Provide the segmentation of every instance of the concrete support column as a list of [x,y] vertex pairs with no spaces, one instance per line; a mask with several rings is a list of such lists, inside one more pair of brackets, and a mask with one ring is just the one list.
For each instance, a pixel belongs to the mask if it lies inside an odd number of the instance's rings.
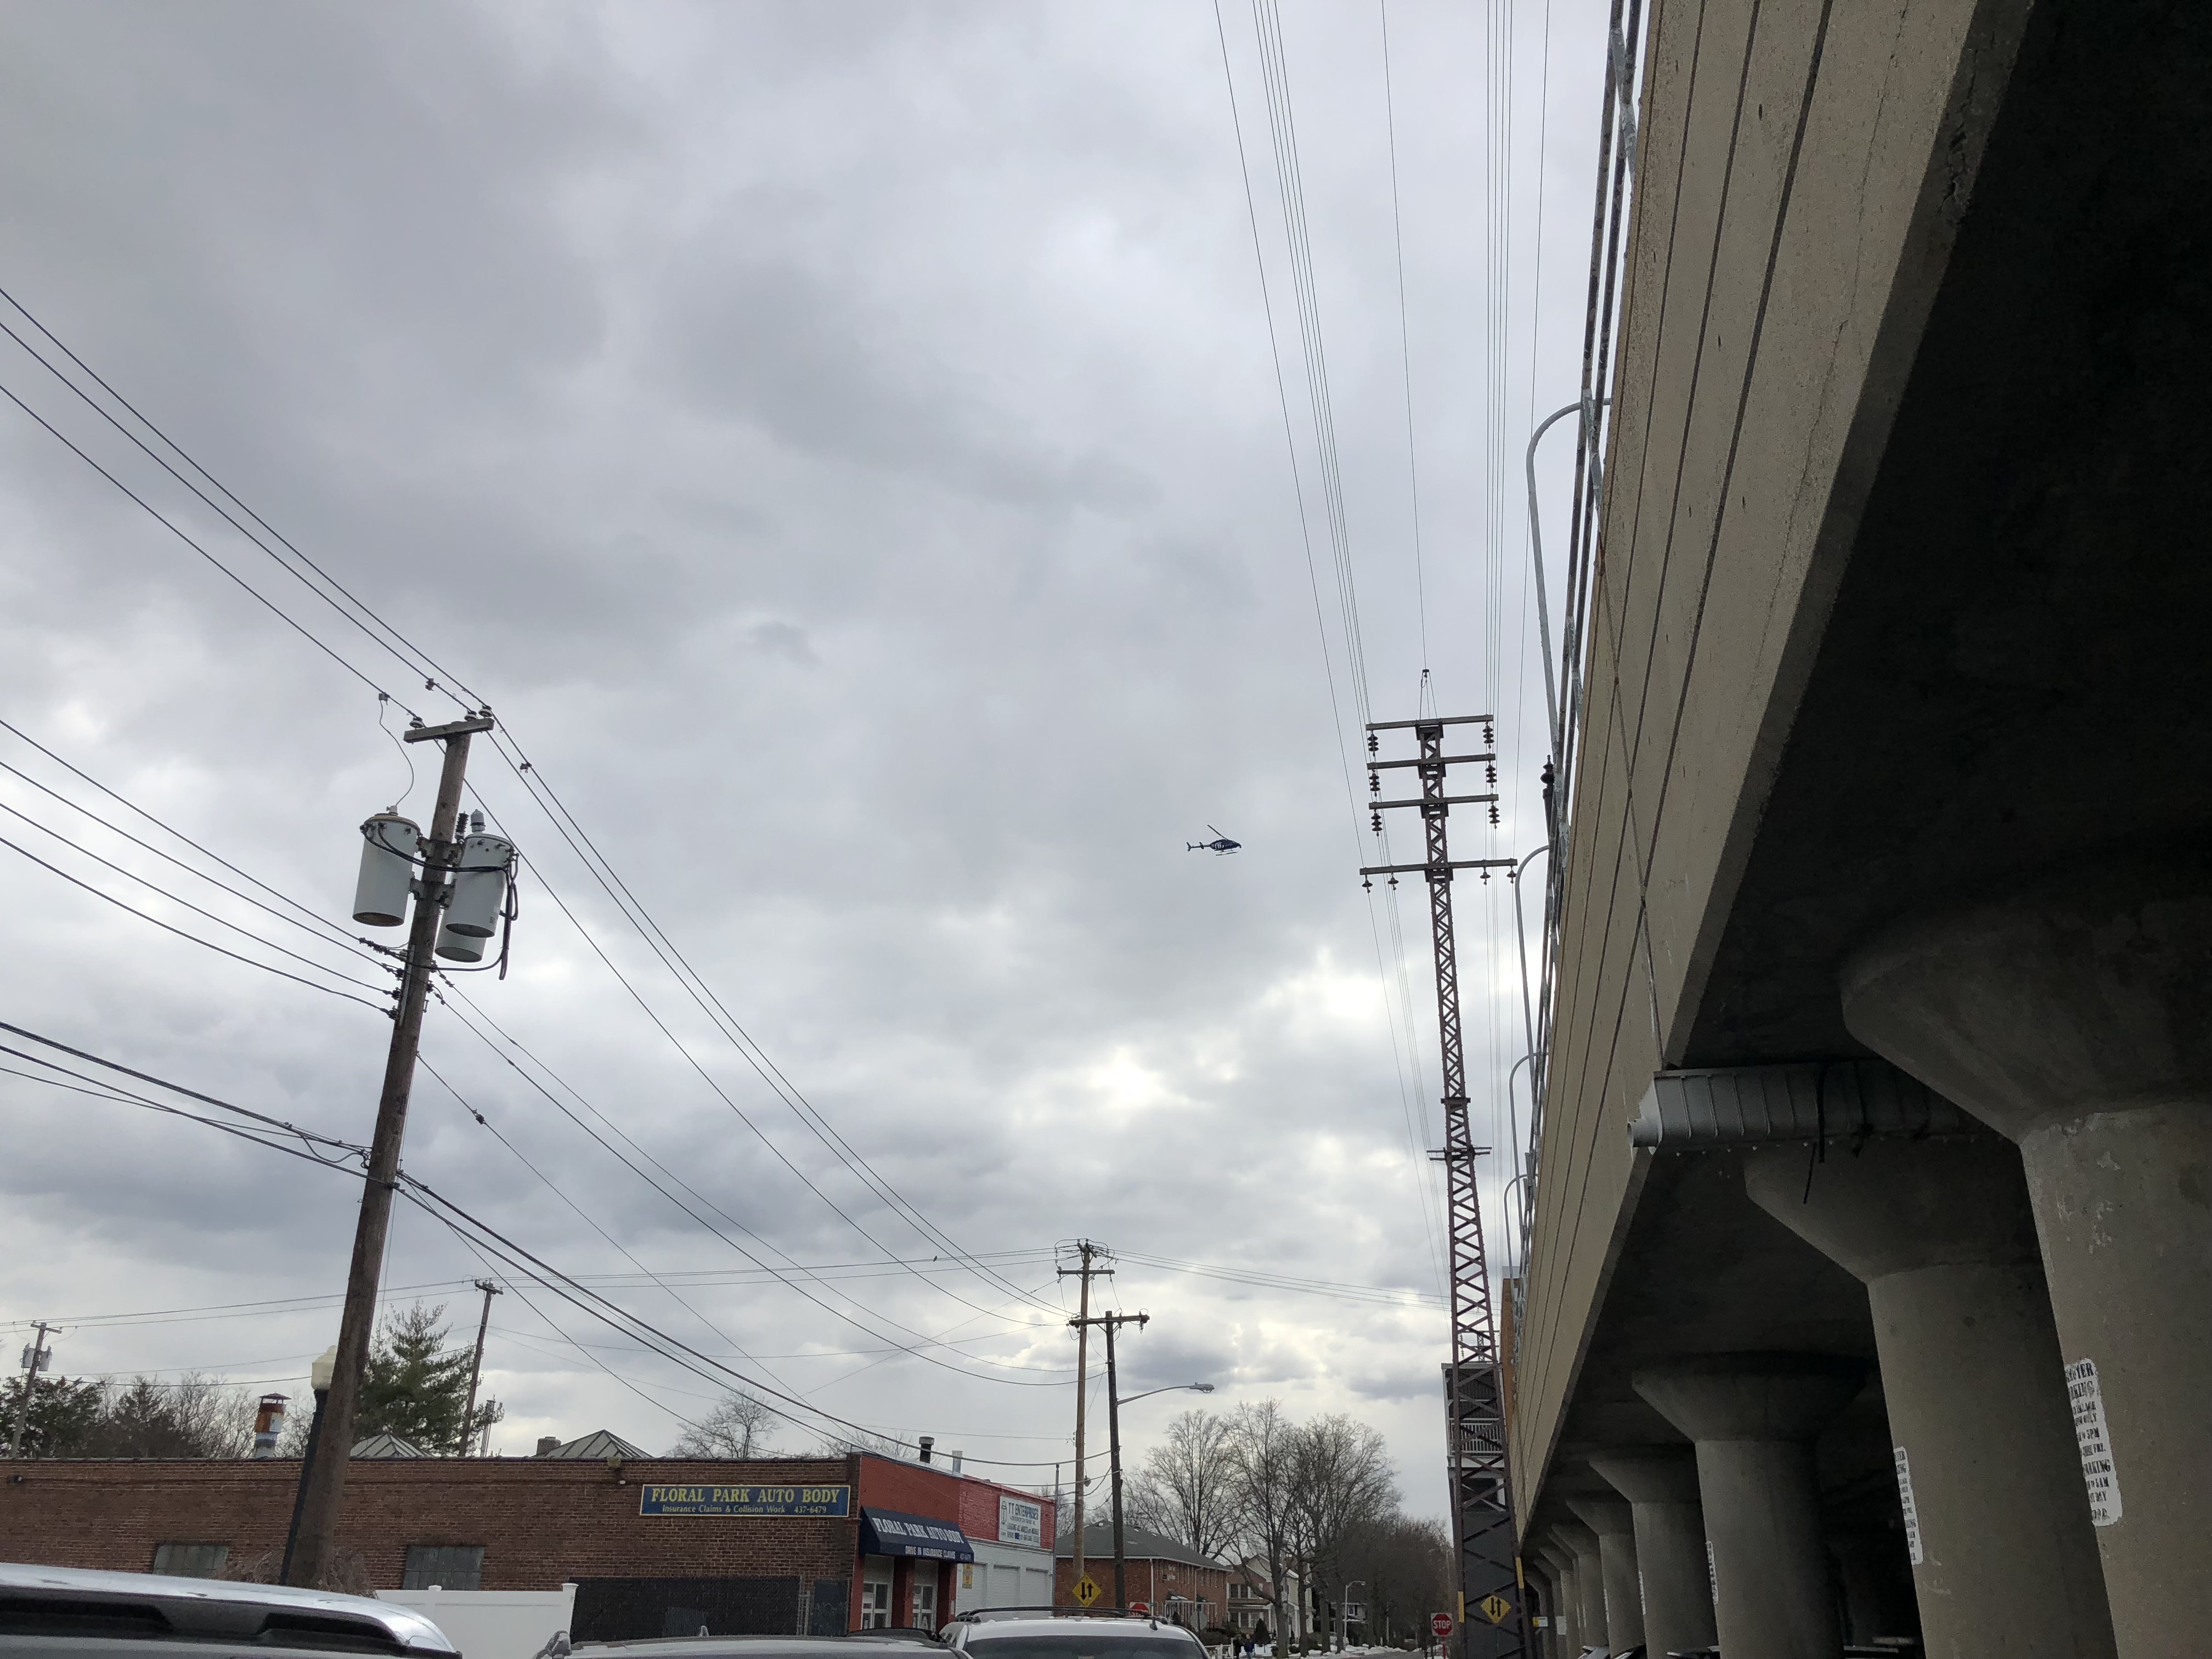
[[1694,1443],[1705,1524],[1713,1560],[1718,1643],[1724,1652],[1766,1659],[1840,1659],[1840,1632],[1832,1592],[1811,1451],[1811,1441],[1860,1389],[1865,1368],[1856,1360],[1830,1356],[1751,1353],[1708,1356],[1639,1370],[1632,1379],[1638,1393]]
[[1577,1640],[1585,1646],[1611,1647],[1606,1612],[1601,1548],[1596,1534],[1586,1526],[1563,1524],[1557,1530],[1563,1542],[1572,1553],[1575,1565]]
[[2033,1659],[2112,1659],[2112,1634],[2026,1185],[2015,1149],[1994,1136],[1942,1142],[1870,1141],[1855,1153],[1838,1146],[1809,1170],[1808,1148],[1770,1148],[1746,1161],[1746,1189],[1757,1204],[1867,1284],[1927,1653],[1948,1656],[1991,1652]]
[[2148,1659],[2203,1648],[2212,1620],[2212,866],[2199,843],[2178,854],[2088,860],[2006,901],[1904,926],[1859,951],[1842,974],[1845,1018],[1854,1034],[2018,1144],[2036,1221],[2119,1656]]
[[1713,1646],[1717,1635],[1694,1450],[1686,1446],[1645,1448],[1592,1454],[1589,1461],[1594,1469],[1626,1498],[1631,1504],[1641,1584],[1644,1641],[1654,1656]]
[[1577,1588],[1574,1581],[1573,1554],[1553,1537],[1548,1537],[1538,1545],[1537,1556],[1545,1565],[1555,1596],[1547,1630],[1552,1638],[1552,1651],[1564,1659],[1576,1659],[1582,1647]]
[[1551,1659],[1557,1651],[1555,1624],[1557,1594],[1556,1585],[1549,1569],[1540,1565],[1533,1554],[1523,1554],[1523,1571],[1534,1594],[1534,1612],[1546,1620],[1545,1626],[1532,1635],[1532,1644],[1540,1659]]
[[1632,1509],[1628,1503],[1619,1499],[1577,1496],[1566,1498],[1566,1506],[1595,1533],[1599,1544],[1608,1646],[1617,1650],[1636,1646],[1645,1642],[1645,1624]]

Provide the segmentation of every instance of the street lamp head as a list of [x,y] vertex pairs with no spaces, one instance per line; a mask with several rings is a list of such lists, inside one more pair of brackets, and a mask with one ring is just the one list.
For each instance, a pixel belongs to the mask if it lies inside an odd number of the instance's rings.
[[1200,1382],[1187,1385],[1190,1390],[1198,1392],[1209,1394],[1215,1391],[1216,1385],[1209,1382]]

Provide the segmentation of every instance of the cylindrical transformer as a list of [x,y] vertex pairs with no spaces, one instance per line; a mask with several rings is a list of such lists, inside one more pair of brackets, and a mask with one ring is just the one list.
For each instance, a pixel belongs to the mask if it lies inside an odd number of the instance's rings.
[[441,928],[434,947],[435,954],[440,957],[466,963],[482,963],[490,941],[487,938],[459,933],[448,925]]
[[514,853],[512,843],[495,835],[478,833],[463,838],[453,881],[453,892],[436,947],[438,956],[465,963],[483,960],[486,942],[497,930],[505,890],[507,868]]
[[404,817],[388,812],[373,817],[362,825],[363,846],[353,914],[356,922],[380,927],[400,926],[405,920],[420,839],[419,826]]

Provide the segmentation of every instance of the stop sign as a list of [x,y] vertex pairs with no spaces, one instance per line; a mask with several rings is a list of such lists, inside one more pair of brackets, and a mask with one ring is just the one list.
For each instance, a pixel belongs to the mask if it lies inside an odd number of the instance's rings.
[[1449,1613],[1440,1612],[1432,1615],[1430,1622],[1431,1630],[1435,1636],[1440,1638],[1449,1638],[1454,1632],[1454,1620]]
[[1149,1605],[1141,1600],[1131,1603],[1129,1612],[1134,1615],[1144,1616],[1149,1613]]

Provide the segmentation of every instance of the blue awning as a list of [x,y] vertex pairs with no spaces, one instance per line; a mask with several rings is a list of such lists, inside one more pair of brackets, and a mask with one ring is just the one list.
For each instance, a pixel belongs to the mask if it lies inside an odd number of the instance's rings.
[[952,1522],[863,1505],[860,1547],[862,1554],[912,1557],[958,1562],[973,1562],[974,1551],[960,1528]]

